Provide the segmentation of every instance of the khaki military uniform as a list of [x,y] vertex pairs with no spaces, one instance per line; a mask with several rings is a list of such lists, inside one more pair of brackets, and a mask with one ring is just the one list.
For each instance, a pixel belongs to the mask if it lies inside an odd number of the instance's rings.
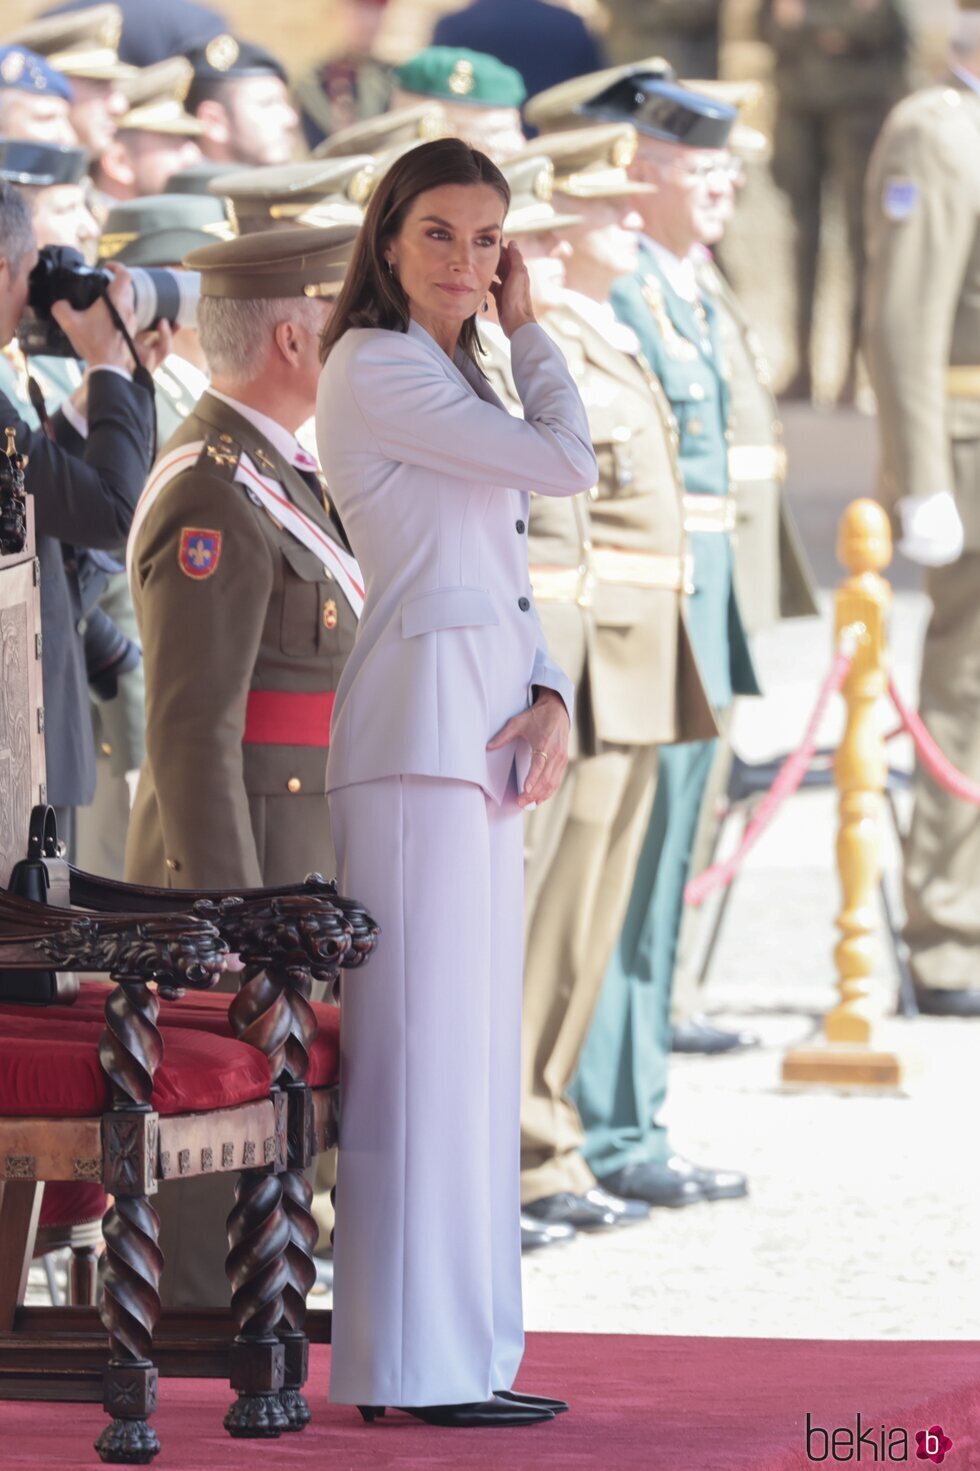
[[[133,553],[132,592],[143,639],[147,692],[147,756],[140,778],[127,851],[127,880],[181,887],[255,886],[301,880],[310,870],[333,871],[325,792],[325,769],[331,699],[356,631],[356,618],[326,565],[252,501],[234,475],[243,450],[319,528],[340,545],[339,529],[304,479],[244,418],[207,393],[167,449],[204,439],[198,458],[166,487],[140,527]],[[212,574],[189,578],[179,565],[181,536],[195,527],[222,538]]]
[[[964,527],[966,548],[957,563],[926,574],[934,609],[924,645],[920,710],[937,743],[956,766],[980,780],[980,402],[980,108],[980,95],[961,82],[922,91],[898,105],[886,124],[869,169],[867,199],[869,269],[864,348],[879,407],[882,499],[892,509],[899,498],[953,491]],[[921,986],[944,990],[980,988],[980,814],[976,808],[944,792],[920,769],[916,770],[914,815],[905,855],[906,932],[915,978]]]
[[659,382],[615,340],[629,335],[584,298],[568,292],[565,304],[545,313],[542,324],[564,352],[587,409],[599,467],[599,481],[589,500],[595,646],[588,677],[595,741],[565,776],[565,818],[528,928],[525,985],[525,1071],[522,1116],[522,1196],[526,1203],[566,1190],[582,1194],[596,1183],[580,1154],[584,1131],[568,1094],[593,1017],[608,957],[620,930],[654,796],[657,746],[715,730],[690,646],[680,606],[689,571],[682,520],[682,488],[676,463],[674,422]]

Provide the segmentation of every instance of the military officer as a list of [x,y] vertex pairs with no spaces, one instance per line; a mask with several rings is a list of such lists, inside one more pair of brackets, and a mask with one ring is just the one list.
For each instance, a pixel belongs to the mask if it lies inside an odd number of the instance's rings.
[[183,58],[175,57],[141,70],[119,83],[127,95],[128,109],[119,120],[116,135],[100,156],[96,173],[98,188],[111,200],[123,200],[162,192],[170,176],[201,161],[200,143],[204,126],[186,110],[185,101],[192,76],[190,64]]
[[619,933],[653,799],[658,745],[716,731],[688,640],[681,604],[690,576],[673,417],[662,388],[642,359],[637,335],[617,320],[608,299],[616,280],[636,268],[638,251],[634,198],[653,189],[630,181],[626,170],[637,149],[635,129],[616,124],[551,134],[535,140],[522,157],[546,155],[555,162],[557,207],[579,212],[579,222],[563,231],[566,255],[538,260],[530,241],[526,253],[539,320],[563,349],[586,407],[600,474],[590,501],[589,559],[595,639],[587,680],[592,714],[592,743],[566,775],[566,814],[529,928],[525,986],[525,1093],[522,1111],[522,1194],[527,1212],[544,1221],[568,1221],[586,1229],[644,1218],[649,1208],[643,1200],[621,1201],[599,1185],[582,1155],[583,1125],[567,1095],[592,1021],[610,954]]
[[22,46],[0,45],[0,137],[19,138],[71,146],[79,141],[71,123],[69,109],[73,94],[70,82],[41,56]]
[[[728,394],[713,303],[699,289],[690,254],[706,226],[716,170],[728,167],[727,143],[736,109],[639,71],[616,81],[582,104],[582,114],[601,120],[633,121],[639,132],[639,150],[630,172],[635,181],[657,186],[634,200],[644,225],[638,269],[615,286],[611,299],[619,317],[635,331],[644,358],[659,378],[676,418],[685,525],[693,558],[693,590],[685,603],[692,641],[709,700],[723,720],[734,694],[759,692],[734,587],[731,538],[735,514],[727,463]],[[684,890],[704,789],[717,745],[713,739],[666,747],[661,754],[654,807],[642,846],[622,932],[611,957],[573,1091],[586,1129],[584,1156],[603,1186],[623,1196],[674,1206],[746,1193],[746,1182],[740,1174],[697,1166],[675,1155],[658,1117],[664,1101],[670,1039],[669,1008]]]
[[[920,698],[922,716],[947,758],[976,779],[980,776],[980,387],[980,177],[976,164],[980,132],[980,15],[963,13],[957,19],[951,70],[946,82],[905,99],[889,117],[870,162],[866,202],[869,261],[864,347],[879,409],[882,498],[894,514],[902,552],[927,567],[926,584],[934,606],[923,650]],[[906,935],[920,1008],[931,1014],[980,1016],[980,818],[976,808],[944,791],[918,767],[913,818],[905,853]]]
[[[138,508],[128,548],[129,573],[144,649],[147,695],[146,748],[127,844],[126,879],[174,887],[240,887],[296,881],[312,870],[332,874],[334,863],[324,787],[333,691],[354,639],[363,593],[360,575],[323,491],[314,460],[298,445],[294,432],[312,411],[319,374],[318,343],[357,232],[347,225],[253,235],[192,251],[185,265],[201,272],[200,333],[212,384],[158,460]],[[175,1307],[227,1301],[221,1230],[202,1231],[201,1215],[220,1223],[232,1203],[222,1180],[204,1180],[161,1194],[162,1244],[168,1263],[167,1299]]]
[[394,78],[397,85],[390,105],[394,108],[415,105],[423,99],[437,100],[446,112],[449,132],[484,152],[499,164],[519,153],[525,142],[520,110],[527,94],[520,72],[491,56],[456,46],[430,46],[395,68]]
[[121,12],[115,4],[98,4],[81,11],[44,16],[19,29],[7,39],[42,55],[49,65],[69,80],[71,89],[70,118],[78,142],[88,149],[94,160],[99,158],[111,142],[119,122],[130,106],[120,83],[137,75],[137,69],[119,61],[118,47],[122,26]]
[[287,163],[294,154],[300,119],[289,98],[286,71],[277,58],[260,46],[224,32],[187,51],[194,75],[187,99],[188,110],[202,123],[201,151],[207,159],[251,166]]

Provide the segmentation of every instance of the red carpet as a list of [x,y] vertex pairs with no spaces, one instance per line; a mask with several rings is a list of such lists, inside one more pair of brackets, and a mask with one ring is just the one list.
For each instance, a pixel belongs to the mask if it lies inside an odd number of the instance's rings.
[[[572,1413],[534,1429],[493,1433],[431,1429],[397,1414],[375,1427],[362,1426],[355,1410],[326,1404],[327,1349],[314,1349],[310,1402],[315,1419],[305,1432],[272,1442],[232,1441],[220,1424],[229,1393],[218,1381],[161,1381],[161,1403],[154,1420],[164,1448],[153,1464],[162,1471],[291,1471],[373,1471],[435,1467],[451,1471],[481,1471],[502,1463],[517,1471],[618,1471],[622,1467],[642,1467],[649,1471],[801,1471],[816,1464],[905,1465],[927,1468],[936,1463],[916,1459],[915,1431],[939,1424],[954,1444],[942,1463],[946,1471],[980,1471],[980,1343],[880,1343],[624,1336],[532,1335],[519,1384],[529,1391],[561,1394],[572,1402]],[[101,1466],[90,1446],[104,1421],[98,1406],[0,1403],[0,1468],[4,1471],[64,1471]],[[837,1457],[818,1458],[824,1448],[819,1436],[810,1444],[818,1459],[808,1460],[805,1431],[807,1410],[813,1426],[838,1430]],[[909,1434],[907,1459],[887,1433],[903,1428]],[[858,1411],[866,1438],[858,1461],[855,1432]],[[882,1424],[890,1454],[881,1455]]]

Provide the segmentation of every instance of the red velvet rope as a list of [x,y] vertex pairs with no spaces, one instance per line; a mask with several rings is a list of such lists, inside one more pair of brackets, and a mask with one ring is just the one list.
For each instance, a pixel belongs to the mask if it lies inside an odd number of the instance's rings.
[[786,758],[773,784],[761,801],[736,850],[728,860],[713,865],[687,884],[684,895],[685,903],[698,906],[714,891],[731,883],[746,856],[769,825],[784,801],[798,789],[810,765],[817,746],[819,729],[831,697],[840,690],[854,659],[854,649],[849,647],[839,649],[822,687],[800,746]]
[[918,712],[906,705],[892,678],[889,678],[889,692],[898,712],[905,730],[911,735],[920,763],[936,783],[946,791],[974,805],[980,806],[980,785],[959,771],[942,752],[931,735]]

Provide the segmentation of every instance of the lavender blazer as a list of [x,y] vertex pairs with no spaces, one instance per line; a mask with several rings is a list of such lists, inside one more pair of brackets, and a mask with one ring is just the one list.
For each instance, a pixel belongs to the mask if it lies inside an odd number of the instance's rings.
[[534,685],[555,689],[572,712],[571,682],[549,658],[530,588],[527,552],[529,493],[569,496],[594,486],[597,473],[586,414],[561,353],[537,324],[524,324],[511,339],[513,371],[526,419],[512,417],[465,353],[449,358],[423,328],[412,321],[406,333],[381,329],[349,329],[333,349],[320,377],[316,419],[318,447],[329,488],[365,578],[365,603],[355,644],[338,685],[331,726],[327,790],[400,773],[452,778],[478,783],[492,798],[502,802],[516,760],[519,787],[531,761],[526,741],[487,753],[486,744],[508,718],[529,706]]

